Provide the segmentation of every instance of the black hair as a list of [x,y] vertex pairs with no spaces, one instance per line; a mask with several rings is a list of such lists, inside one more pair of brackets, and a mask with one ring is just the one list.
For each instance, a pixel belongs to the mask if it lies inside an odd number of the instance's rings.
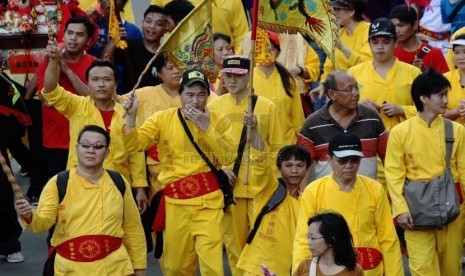
[[353,0],[354,13],[353,17],[355,21],[360,22],[360,21],[364,21],[364,17],[363,16],[367,8],[367,1],[365,0]]
[[156,69],[157,73],[161,72],[162,68],[167,64],[169,60],[163,53],[164,52],[159,52],[157,55],[157,56],[153,62],[153,64]]
[[149,5],[149,6],[144,13],[143,18],[145,19],[148,14],[151,13],[156,13],[165,14],[165,12],[163,8],[157,5]]
[[109,60],[99,59],[95,59],[88,68],[86,72],[86,81],[90,80],[89,79],[89,71],[95,67],[108,67],[112,69],[114,75],[115,81],[116,83],[117,77],[117,72],[115,67],[113,63]]
[[214,33],[213,36],[213,41],[215,41],[219,39],[225,40],[228,44],[231,44],[231,37],[225,34],[221,33]]
[[106,130],[101,127],[96,125],[85,125],[82,130],[79,132],[77,141],[80,142],[82,135],[86,132],[95,132],[101,134],[105,137],[106,144],[106,148],[108,148],[110,143],[110,136]]
[[391,11],[389,19],[397,19],[401,22],[404,23],[411,24],[415,23],[418,19],[417,12],[415,8],[414,7],[410,7],[405,4],[401,4],[394,7]]
[[414,79],[411,89],[411,96],[414,103],[418,112],[422,112],[424,109],[424,107],[420,97],[423,96],[430,98],[431,95],[440,93],[443,90],[451,87],[449,80],[441,74],[437,72],[434,69],[430,68],[428,70],[422,73]]
[[91,39],[93,36],[96,29],[93,23],[85,16],[73,16],[66,22],[65,26],[65,30],[67,30],[69,25],[72,24],[82,24],[85,26],[88,38],[89,39]]
[[334,262],[338,265],[347,267],[350,270],[354,270],[356,266],[356,254],[353,248],[353,239],[348,225],[343,216],[335,212],[327,212],[321,213],[315,215],[308,220],[307,225],[309,225],[314,222],[321,222],[319,230],[326,243],[332,247],[334,256]]
[[303,147],[298,145],[287,145],[289,146],[285,146],[279,150],[276,160],[276,164],[278,168],[279,169],[284,161],[288,161],[292,159],[293,158],[296,160],[302,161],[306,163],[306,168],[308,169],[309,168],[311,164],[311,160],[309,152]]
[[329,89],[337,90],[337,78],[339,75],[340,74],[346,74],[350,76],[351,76],[347,71],[339,70],[335,70],[328,74],[328,75],[323,83],[324,91],[325,95],[329,95],[328,94]]
[[177,24],[183,20],[195,7],[190,1],[186,0],[173,0],[164,6],[164,10],[166,15],[170,16],[176,24]]
[[294,78],[284,66],[280,63],[276,61],[275,64],[277,70],[279,74],[284,88],[286,93],[289,97],[293,98],[294,94],[293,96],[292,90],[296,87],[296,82]]
[[[465,40],[465,34],[461,34],[455,37],[454,38],[451,42],[455,41],[456,40],[460,40],[458,39],[462,40]],[[458,46],[462,46],[460,45],[452,45],[452,50],[455,50],[455,47]]]

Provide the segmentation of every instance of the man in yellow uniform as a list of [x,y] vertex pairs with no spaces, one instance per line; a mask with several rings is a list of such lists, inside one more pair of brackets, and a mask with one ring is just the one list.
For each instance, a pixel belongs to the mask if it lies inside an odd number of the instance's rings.
[[[409,267],[412,276],[445,275],[461,275],[462,271],[461,257],[462,253],[462,221],[461,217],[443,226],[441,230],[433,229],[415,229],[415,223],[404,195],[405,180],[430,180],[443,174],[446,166],[445,153],[446,146],[445,139],[445,125],[444,120],[440,115],[445,113],[448,99],[447,94],[451,84],[444,76],[432,71],[426,71],[414,80],[411,93],[413,100],[418,111],[418,115],[396,126],[391,132],[388,143],[386,156],[385,171],[389,191],[392,202],[393,216],[397,218],[398,225],[405,229],[405,236],[409,257]],[[453,144],[450,162],[450,167],[454,181],[460,194],[464,188],[465,178],[465,145],[464,126],[452,121],[453,127]]]
[[109,156],[110,135],[101,127],[94,125],[88,125],[83,128],[76,138],[78,142],[74,147],[78,160],[76,167],[70,168],[66,192],[61,202],[59,202],[59,193],[56,175],[46,185],[41,195],[37,211],[34,211],[26,200],[20,199],[16,201],[16,208],[23,222],[28,229],[35,233],[45,232],[55,223],[55,228],[51,243],[52,247],[56,253],[53,267],[54,275],[146,275],[146,250],[144,234],[137,208],[134,202],[129,184],[124,180],[125,189],[123,194],[119,189],[103,166],[104,159]]
[[[349,69],[347,72],[353,75],[361,86],[360,95],[360,103],[373,108],[379,112],[388,133],[396,125],[408,118],[414,116],[416,112],[415,108],[409,92],[413,81],[421,72],[417,67],[400,61],[395,58],[394,53],[397,42],[396,27],[388,18],[381,18],[373,21],[370,26],[369,31],[369,43],[373,59],[357,65]],[[385,186],[384,169],[381,159],[378,159],[378,180]]]
[[332,168],[332,174],[321,178],[308,185],[304,191],[300,201],[300,209],[293,249],[293,270],[296,270],[298,266],[303,260],[311,257],[306,235],[308,230],[307,221],[317,213],[331,210],[340,213],[347,221],[353,237],[354,248],[357,253],[357,261],[362,267],[366,276],[395,276],[404,275],[399,243],[392,219],[390,206],[385,191],[380,183],[370,178],[357,174],[363,156],[361,140],[354,134],[346,133],[335,135],[329,142],[329,161]]
[[395,125],[416,114],[410,94],[411,83],[421,72],[419,69],[412,65],[397,60],[394,55],[394,51],[397,43],[396,29],[394,24],[388,18],[381,18],[372,22],[369,29],[369,45],[374,59],[369,60],[350,68],[348,72],[356,78],[357,82],[361,85],[360,96],[360,102],[375,109],[379,112],[384,123],[389,132]]
[[[86,74],[90,96],[78,96],[70,93],[58,85],[58,74],[56,73],[59,69],[60,57],[57,45],[55,41],[50,41],[47,49],[49,56],[49,62],[45,74],[46,76],[42,93],[47,102],[67,118],[70,122],[70,147],[72,148],[77,145],[77,135],[84,125],[94,124],[105,128],[112,138],[113,142],[110,146],[110,152],[104,163],[105,167],[118,171],[130,182],[132,187],[137,189],[136,199],[141,212],[144,212],[148,203],[145,191],[147,185],[145,167],[145,158],[143,153],[128,154],[124,149],[122,136],[118,130],[123,126],[124,122],[123,118],[124,110],[122,105],[114,101],[113,97],[116,87],[116,74],[112,63],[109,61],[95,60],[89,67]],[[72,168],[79,162],[75,151],[70,151],[68,158],[67,168]]]
[[[249,30],[246,15],[241,0],[214,0],[212,4],[212,23],[213,33],[222,33],[228,35],[232,40],[232,44],[234,48],[234,52],[239,53],[241,52],[241,44],[244,37]],[[151,4],[160,6],[164,6],[174,0],[152,0]],[[197,7],[203,0],[190,0]]]
[[[209,82],[203,71],[194,68],[184,72],[179,90],[182,107],[160,111],[151,116],[138,128],[134,130],[137,110],[137,98],[129,96],[125,103],[127,110],[126,124],[123,130],[126,149],[130,152],[144,149],[153,144],[158,143],[159,157],[162,168],[158,178],[163,188],[162,195],[154,227],[157,232],[163,230],[164,240],[163,254],[166,275],[193,275],[199,261],[201,275],[223,275],[222,248],[222,226],[224,197],[215,173],[201,156],[198,150],[202,151],[210,161],[217,167],[230,164],[234,157],[235,150],[231,136],[231,125],[229,120],[216,112],[205,109],[209,92]],[[191,133],[192,138],[188,138],[187,130]],[[198,149],[195,148],[192,141],[196,142]]]
[[[233,193],[236,205],[228,207],[224,215],[224,237],[229,263],[234,276],[243,274],[236,267],[237,262],[245,245],[248,233],[252,226],[254,214],[253,202],[257,192],[256,186],[258,183],[251,183],[244,184],[247,156],[243,155],[238,161],[224,169],[230,178],[234,180],[234,188]],[[244,118],[249,106],[249,92],[248,85],[250,78],[249,67],[250,69],[250,59],[240,56],[231,56],[225,58],[221,72],[224,84],[229,93],[221,96],[214,99],[208,104],[209,110],[217,112],[230,119],[232,126],[231,139],[233,137],[235,152],[238,156],[238,149],[241,141],[244,124]],[[271,101],[261,96],[255,96],[255,105],[252,113],[256,115],[258,127],[262,138],[270,147],[270,159],[266,162],[250,164],[249,172],[255,170],[257,166],[269,166],[273,164],[277,153],[282,144],[282,135],[279,131],[276,107]]]
[[[259,165],[251,171],[251,183],[258,192],[255,198],[255,223],[252,231],[247,238],[247,243],[241,255],[237,266],[241,269],[244,275],[263,275],[261,271],[261,265],[266,264],[269,269],[279,275],[289,275],[292,261],[292,249],[299,208],[298,198],[300,194],[299,186],[310,165],[310,155],[304,148],[294,145],[283,147],[278,154],[276,164],[282,176],[279,180],[275,178],[273,167]],[[255,156],[256,150],[252,155],[252,164],[256,162],[261,163],[261,160],[266,160],[266,153],[259,153]],[[281,198],[275,204],[271,204],[272,198]],[[264,211],[266,205],[272,210]]]

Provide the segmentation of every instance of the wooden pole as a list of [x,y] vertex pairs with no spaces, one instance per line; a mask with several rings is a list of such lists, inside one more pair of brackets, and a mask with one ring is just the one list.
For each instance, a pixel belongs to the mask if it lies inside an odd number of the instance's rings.
[[19,186],[17,183],[15,178],[10,168],[7,163],[5,158],[0,151],[0,164],[2,168],[3,171],[7,177],[9,182],[11,185],[16,199],[24,199],[24,195],[23,195]]
[[[249,68],[250,76],[249,85],[248,106],[247,111],[249,114],[252,113],[252,99],[254,91],[253,88],[253,81],[255,61],[254,60],[255,45],[258,21],[258,4],[259,0],[253,0],[252,16],[252,20],[251,41],[251,50],[249,55],[250,63],[250,70]],[[245,161],[245,165],[244,182],[243,180],[244,185],[248,185],[249,174],[250,160],[250,148],[251,138],[250,134],[251,130],[250,124],[247,128],[246,142],[245,151],[246,160]]]

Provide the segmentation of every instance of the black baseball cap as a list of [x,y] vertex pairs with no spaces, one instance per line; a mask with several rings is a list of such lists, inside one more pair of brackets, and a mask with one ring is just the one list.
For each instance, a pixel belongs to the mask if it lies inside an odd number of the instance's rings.
[[247,74],[250,68],[250,59],[246,57],[242,56],[236,56],[238,55],[234,56],[229,56],[224,58],[223,62],[223,66],[221,70],[220,69],[221,73],[231,73],[238,74],[242,75]]
[[395,39],[397,38],[395,25],[392,23],[390,19],[386,18],[379,18],[371,22],[369,30],[369,39],[370,39],[377,36],[384,36],[389,37]]
[[349,133],[341,133],[343,134],[338,134],[331,139],[329,143],[329,147],[328,149],[330,156],[335,156],[339,158],[342,158],[350,156],[355,156],[364,157],[363,153],[362,148],[361,140],[355,134]]
[[207,77],[205,73],[200,69],[191,69],[184,72],[182,78],[181,82],[181,86],[184,87],[184,86],[188,87],[195,83],[200,83],[208,89],[209,89],[209,82]]

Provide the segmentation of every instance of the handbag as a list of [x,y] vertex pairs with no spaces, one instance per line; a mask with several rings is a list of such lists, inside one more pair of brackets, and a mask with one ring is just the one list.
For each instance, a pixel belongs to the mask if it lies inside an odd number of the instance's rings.
[[179,118],[186,133],[190,141],[199,154],[217,178],[218,184],[223,193],[224,197],[224,208],[232,204],[236,205],[234,200],[232,188],[229,182],[229,178],[223,170],[218,170],[212,163],[198,145],[195,141],[184,119],[179,108],[177,112]]
[[450,120],[444,119],[445,126],[446,156],[446,169],[442,175],[427,181],[420,181],[422,180],[412,181],[407,179],[404,188],[404,195],[414,222],[414,228],[425,229],[440,229],[457,218],[460,212],[460,208],[459,197],[457,193],[450,167],[450,162],[454,140],[453,135],[453,126]]

